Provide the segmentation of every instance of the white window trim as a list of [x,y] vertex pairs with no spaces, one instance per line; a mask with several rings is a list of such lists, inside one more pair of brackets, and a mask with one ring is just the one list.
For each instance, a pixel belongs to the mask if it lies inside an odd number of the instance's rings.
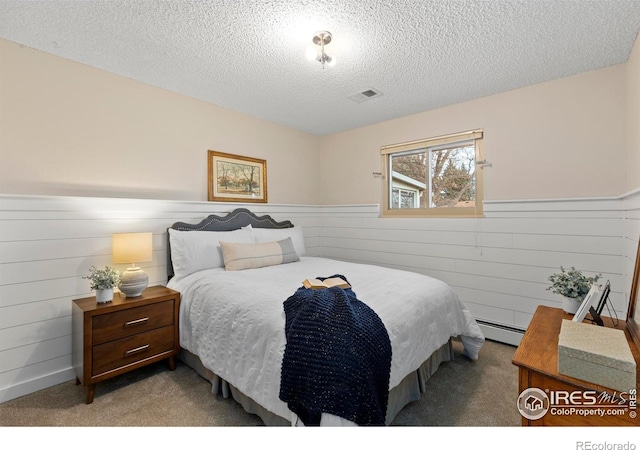
[[420,200],[419,199],[419,191],[416,189],[412,189],[401,187],[397,187],[393,188],[392,186],[392,190],[397,189],[399,193],[400,196],[402,191],[411,193],[414,194],[414,202],[415,208],[417,208]]

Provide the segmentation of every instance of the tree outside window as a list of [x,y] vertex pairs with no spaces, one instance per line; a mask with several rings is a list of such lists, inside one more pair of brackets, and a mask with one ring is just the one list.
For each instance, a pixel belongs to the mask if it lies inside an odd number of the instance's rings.
[[[481,172],[476,169],[481,149],[482,131],[459,133],[460,139],[456,140],[457,135],[447,136],[406,144],[399,144],[400,150],[392,151],[395,146],[383,147],[383,153],[388,183],[385,190],[385,205],[383,215],[403,215],[403,211],[410,215],[481,215],[481,189]],[[469,140],[469,134],[474,138]]]

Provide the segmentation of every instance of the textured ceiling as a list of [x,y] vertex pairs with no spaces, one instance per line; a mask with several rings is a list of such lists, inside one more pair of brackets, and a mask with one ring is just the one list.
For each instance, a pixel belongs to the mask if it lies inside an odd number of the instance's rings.
[[[0,0],[0,37],[18,43],[313,134],[325,135],[620,63],[627,60],[640,27],[640,1],[530,1],[222,0],[189,1],[185,0],[80,0],[12,1]],[[322,68],[318,62],[305,59],[305,52],[315,31],[328,29],[334,36],[326,51],[337,58],[336,66]],[[350,100],[348,96],[372,88],[383,94],[360,104]]]

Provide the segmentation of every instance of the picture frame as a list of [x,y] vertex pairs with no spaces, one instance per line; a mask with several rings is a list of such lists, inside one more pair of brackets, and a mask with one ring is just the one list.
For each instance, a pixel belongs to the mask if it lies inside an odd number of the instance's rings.
[[585,297],[582,301],[572,320],[576,322],[582,322],[586,316],[590,309],[600,297],[600,292],[601,290],[599,285],[593,284]]
[[595,312],[599,315],[601,314],[608,300],[611,290],[611,285],[609,280],[607,280],[601,292],[599,302],[598,300],[597,307],[594,308]]
[[628,310],[626,320],[626,327],[632,339],[639,348],[640,346],[640,307],[638,307],[640,294],[639,277],[640,279],[640,237],[639,237],[633,276],[630,291],[630,297]]
[[604,326],[604,321],[601,314],[608,300],[610,293],[611,289],[611,285],[608,279],[600,293],[599,300],[596,305],[589,308],[589,313],[591,317],[591,321],[597,325]]
[[209,150],[208,155],[208,201],[233,202],[267,203],[267,164],[266,160],[250,157]]

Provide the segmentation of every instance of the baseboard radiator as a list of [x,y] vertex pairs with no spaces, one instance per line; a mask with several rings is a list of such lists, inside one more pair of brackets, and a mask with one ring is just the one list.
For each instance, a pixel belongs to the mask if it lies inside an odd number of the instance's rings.
[[476,320],[486,339],[492,340],[516,346],[518,346],[524,334],[525,330],[500,324],[498,324],[481,320]]

